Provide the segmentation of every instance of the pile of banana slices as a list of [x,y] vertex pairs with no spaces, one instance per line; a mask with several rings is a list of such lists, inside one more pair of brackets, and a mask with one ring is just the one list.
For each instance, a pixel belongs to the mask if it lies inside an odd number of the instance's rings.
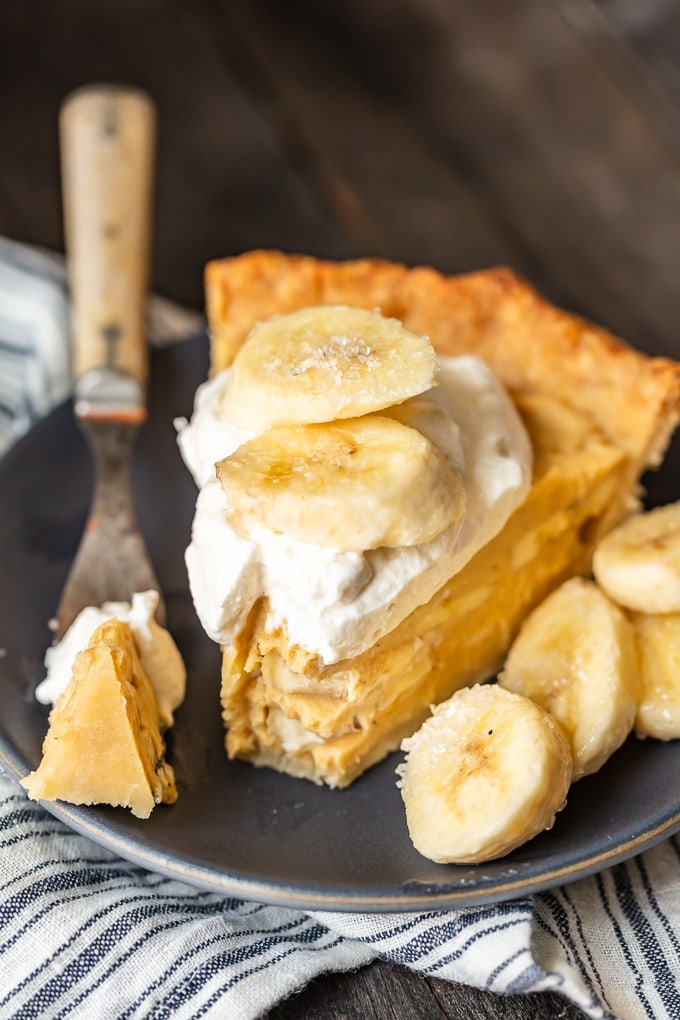
[[634,729],[638,736],[666,740],[680,738],[680,507],[680,502],[632,516],[599,543],[592,562],[595,580],[572,578],[545,599],[526,621],[510,651],[498,683],[461,690],[435,710],[418,732],[401,745],[408,755],[398,771],[411,840],[422,855],[443,863],[477,863],[502,856],[554,824],[555,814],[564,807],[570,783],[599,769]]
[[310,545],[355,550],[416,545],[428,541],[463,518],[467,501],[464,486],[443,453],[412,424],[412,399],[436,386],[437,357],[428,338],[405,329],[398,321],[367,310],[345,306],[319,306],[275,317],[255,327],[234,360],[223,395],[222,414],[228,423],[253,437],[217,464],[217,473],[228,504],[227,516],[236,530],[249,538],[259,526]]

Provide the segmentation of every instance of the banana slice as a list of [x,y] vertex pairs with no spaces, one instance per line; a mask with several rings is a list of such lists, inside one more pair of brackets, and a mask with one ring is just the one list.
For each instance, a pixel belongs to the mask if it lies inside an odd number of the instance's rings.
[[547,710],[560,724],[570,741],[574,760],[574,780],[597,771],[626,738],[631,731],[636,713],[639,677],[632,626],[623,614],[592,581],[574,577],[544,600],[526,620],[510,651],[499,681],[505,688],[528,697]]
[[255,327],[234,360],[223,396],[222,411],[227,421],[235,427],[257,434],[277,425],[308,424],[360,416],[396,404],[433,386],[438,365],[436,355],[428,338],[405,329],[400,322],[360,308],[330,305],[309,308],[270,319]]
[[475,686],[457,691],[449,700],[439,705],[418,732],[401,743],[408,756],[398,770],[410,837],[419,853],[440,863],[477,863],[500,857],[553,825],[556,813],[564,807],[572,773],[572,761],[569,745],[557,724],[543,709],[522,697],[494,685]]
[[593,560],[595,578],[610,598],[628,609],[646,613],[669,613],[680,612],[680,503],[675,503],[630,517],[603,539],[596,548]]
[[247,536],[256,524],[308,544],[351,550],[414,545],[430,540],[454,522],[462,520],[466,503],[465,490],[443,455],[430,441],[413,429],[378,414],[333,423],[275,428],[249,441],[216,465],[218,477],[228,500],[230,520]]
[[680,613],[654,615],[633,614],[632,618],[639,657],[640,679],[640,696],[635,725],[636,734],[640,737],[650,737],[662,740],[680,739]]

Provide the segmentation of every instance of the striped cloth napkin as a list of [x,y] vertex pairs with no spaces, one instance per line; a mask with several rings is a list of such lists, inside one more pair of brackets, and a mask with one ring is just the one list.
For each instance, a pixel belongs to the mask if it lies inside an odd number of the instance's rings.
[[[380,957],[443,978],[503,994],[557,990],[591,1017],[627,1020],[680,1018],[680,843],[674,836],[636,859],[560,889],[498,905],[414,914],[350,914],[302,911],[225,898],[146,871],[119,858],[72,831],[30,801],[10,776],[0,773],[0,1018],[171,1018],[226,1017],[244,1020],[258,1016],[323,972],[352,970]],[[0,451],[69,392],[67,301],[63,265],[58,258],[0,239]],[[150,308],[150,335],[157,344],[196,332],[197,317],[154,298]]]

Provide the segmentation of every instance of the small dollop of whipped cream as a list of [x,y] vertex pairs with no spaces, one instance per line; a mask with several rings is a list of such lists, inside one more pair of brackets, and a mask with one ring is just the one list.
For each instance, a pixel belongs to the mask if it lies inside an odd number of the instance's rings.
[[158,592],[150,590],[133,594],[131,602],[106,602],[101,607],[89,606],[80,612],[61,640],[48,648],[45,657],[46,676],[36,689],[36,697],[39,702],[53,705],[70,684],[75,656],[87,647],[94,632],[100,625],[113,618],[129,624],[139,651],[141,661],[155,694],[161,720],[164,726],[172,725],[173,713],[184,699],[186,683],[186,669],[181,655],[170,633],[156,622],[154,616],[159,600]]
[[220,405],[229,370],[198,387],[192,419],[176,421],[180,451],[200,490],[186,559],[190,586],[197,614],[208,635],[222,645],[231,646],[244,626],[251,607],[259,597],[267,596],[270,603],[269,628],[284,628],[289,642],[319,656],[327,664],[360,654],[393,629],[418,606],[425,602],[503,528],[510,515],[525,499],[531,482],[532,452],[529,438],[510,398],[486,364],[476,357],[441,358],[437,387],[413,399],[414,418],[408,422],[440,448],[463,483],[467,498],[466,516],[429,541],[416,546],[351,552],[312,546],[258,527],[246,539],[236,532],[226,517],[226,498],[215,475],[215,463],[236,450],[252,435],[236,429],[221,416]]

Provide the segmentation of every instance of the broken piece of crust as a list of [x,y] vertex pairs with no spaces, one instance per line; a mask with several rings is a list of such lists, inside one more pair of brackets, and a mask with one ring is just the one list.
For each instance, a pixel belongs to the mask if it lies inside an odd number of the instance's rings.
[[92,636],[89,646],[75,657],[72,680],[52,710],[39,768],[21,781],[30,797],[37,800],[61,800],[75,804],[105,804],[128,807],[136,817],[147,818],[157,803],[173,803],[177,798],[173,769],[165,761],[158,709],[154,693],[140,660],[129,624],[113,619],[101,625]]
[[440,355],[474,354],[482,357],[507,387],[525,421],[535,451],[532,492],[500,534],[429,600],[364,654],[329,666],[289,642],[285,629],[272,627],[266,598],[259,602],[235,647],[223,650],[222,699],[228,754],[334,786],[345,786],[418,727],[431,706],[458,689],[494,674],[524,618],[543,597],[569,577],[589,572],[592,551],[599,538],[636,505],[642,471],[659,463],[680,414],[680,365],[639,354],[606,332],[550,305],[507,269],[498,269],[456,277],[369,259],[340,263],[259,251],[207,265],[206,284],[213,375],[227,366],[256,321],[311,305],[338,303],[378,309],[416,332],[426,333]]

